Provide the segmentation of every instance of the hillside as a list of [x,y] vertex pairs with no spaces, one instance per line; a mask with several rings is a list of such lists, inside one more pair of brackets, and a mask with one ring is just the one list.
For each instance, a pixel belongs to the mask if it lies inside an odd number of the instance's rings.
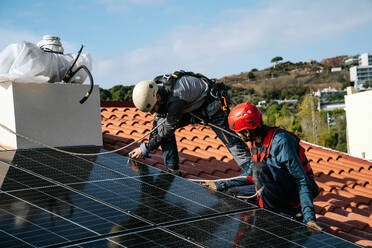
[[349,80],[349,74],[348,70],[344,70],[336,72],[330,72],[330,68],[322,64],[314,62],[310,63],[298,63],[284,62],[263,70],[256,70],[254,69],[249,72],[243,72],[237,75],[226,76],[220,79],[222,81],[231,88],[232,97],[239,102],[248,101],[256,103],[260,100],[281,99],[298,99],[310,92],[310,89],[317,91],[316,90],[330,87],[340,89],[342,89],[346,87]]
[[[227,85],[232,102],[232,106],[239,103],[246,102],[257,104],[261,101],[265,100],[267,104],[260,107],[263,113],[263,119],[266,124],[273,126],[279,126],[288,130],[296,134],[302,139],[309,142],[341,151],[346,152],[346,123],[345,112],[341,109],[328,112],[322,111],[319,112],[316,107],[318,99],[310,95],[310,90],[316,90],[330,87],[340,89],[344,89],[347,85],[349,81],[349,73],[346,67],[343,71],[331,72],[331,65],[341,67],[345,56],[339,56],[339,57],[322,60],[323,64],[313,61],[306,63],[301,62],[295,63],[289,62],[278,63],[271,67],[261,70],[253,69],[248,72],[243,72],[237,75],[226,76],[219,79]],[[100,89],[101,100],[108,100],[131,101],[131,97],[134,86],[126,86],[118,85],[108,89]],[[282,100],[285,99],[297,99],[298,103],[293,103],[279,104],[273,100]],[[328,122],[331,117],[332,123]]]

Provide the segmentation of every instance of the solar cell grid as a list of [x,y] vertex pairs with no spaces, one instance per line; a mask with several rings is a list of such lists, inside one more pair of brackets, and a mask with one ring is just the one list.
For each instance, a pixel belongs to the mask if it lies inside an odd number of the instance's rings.
[[[240,247],[255,245],[273,247],[322,246],[339,247],[340,244],[352,247],[354,245],[324,233],[315,235],[307,231],[303,225],[264,210],[257,210],[257,207],[219,192],[211,193],[199,185],[149,166],[137,163],[127,163],[127,158],[116,154],[112,154],[89,158],[73,156],[46,149],[29,149],[15,152],[13,159],[1,161],[2,157],[11,157],[11,153],[0,152],[0,171],[2,180],[0,194],[0,247],[41,247],[45,246],[58,247],[69,245],[75,247],[151,247],[226,247],[235,245]],[[94,152],[103,151],[96,147],[67,148],[74,152]]]
[[76,245],[68,246],[67,247],[97,248],[118,247],[125,247],[140,248],[144,247],[159,248],[169,247],[180,248],[189,248],[204,247],[192,241],[179,237],[158,228],[150,231],[146,231],[135,234],[122,235],[118,236],[108,239],[102,239],[100,240]]
[[335,247],[358,247],[354,244],[346,241],[334,236],[322,233],[317,234],[308,231],[304,225],[286,218],[262,209],[251,210],[238,214],[232,214],[200,220],[194,222],[167,227],[169,230],[207,247]]

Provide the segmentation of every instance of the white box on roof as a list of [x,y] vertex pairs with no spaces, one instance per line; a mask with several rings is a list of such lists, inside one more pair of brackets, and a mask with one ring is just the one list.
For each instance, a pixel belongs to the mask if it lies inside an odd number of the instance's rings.
[[[65,146],[94,145],[101,147],[102,143],[99,90],[99,86],[95,86],[91,95],[87,101],[83,104],[78,103],[89,89],[90,85],[62,84],[38,83],[25,83],[7,82],[5,83],[0,83],[0,123],[6,126],[16,132],[34,139],[43,143],[54,147]],[[30,142],[22,138],[16,136],[0,128],[0,144],[19,149],[41,147],[38,145]]]

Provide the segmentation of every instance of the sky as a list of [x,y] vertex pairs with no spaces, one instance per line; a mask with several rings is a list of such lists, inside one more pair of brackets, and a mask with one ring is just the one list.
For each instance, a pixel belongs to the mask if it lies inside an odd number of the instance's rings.
[[45,35],[56,35],[60,37],[66,53],[76,53],[83,43],[85,53],[90,53],[93,59],[92,73],[96,84],[106,89],[118,84],[129,85],[180,69],[202,73],[212,79],[248,71],[254,68],[263,69],[271,66],[270,60],[276,56],[282,56],[284,61],[299,62],[311,59],[319,61],[326,58],[342,55],[355,55],[372,51],[372,0],[211,0],[47,0],[43,1],[29,0],[0,0],[0,51],[10,44],[25,41],[36,43]]

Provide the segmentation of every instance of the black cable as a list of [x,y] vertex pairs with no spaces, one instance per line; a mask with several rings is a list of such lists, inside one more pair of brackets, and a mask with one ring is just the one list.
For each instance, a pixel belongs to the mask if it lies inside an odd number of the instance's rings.
[[80,65],[76,70],[71,73],[70,78],[72,78],[78,71],[82,69],[86,71],[90,80],[90,88],[89,90],[85,95],[80,101],[81,105],[82,104],[88,99],[92,92],[94,85],[94,81],[91,73],[88,68],[84,65]]
[[79,66],[75,71],[72,71],[72,70],[78,59],[79,58],[84,46],[82,44],[81,47],[73,63],[67,71],[63,79],[64,82],[67,83],[71,80],[78,71],[82,69],[85,70],[89,77],[90,81],[90,89],[80,101],[81,105],[82,104],[88,99],[92,92],[94,85],[94,81],[92,76],[91,73],[88,68],[84,65]]
[[67,83],[70,81],[73,76],[76,72],[76,70],[74,74],[74,72],[72,70],[78,59],[79,58],[84,46],[82,44],[81,47],[79,51],[78,52],[77,56],[74,61],[73,63],[67,71],[63,79],[64,82]]

